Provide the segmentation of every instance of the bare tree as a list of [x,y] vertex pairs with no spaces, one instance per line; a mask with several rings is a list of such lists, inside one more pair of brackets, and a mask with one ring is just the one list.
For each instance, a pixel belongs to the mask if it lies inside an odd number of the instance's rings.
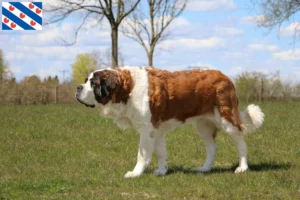
[[13,74],[9,68],[8,64],[9,63],[5,60],[3,51],[4,50],[0,49],[0,81],[9,79],[13,78]]
[[[104,67],[108,67],[111,66],[111,59],[112,61],[111,57],[112,53],[111,48],[107,48],[102,54],[101,52],[101,57],[103,58],[102,60],[102,64]],[[119,67],[123,67],[124,65],[124,57],[119,47],[118,54],[118,61],[119,59],[118,65]]]
[[168,35],[165,31],[172,21],[182,13],[186,6],[187,0],[147,0],[148,7],[148,11],[149,12],[145,13],[145,8],[139,7],[133,11],[127,21],[126,26],[122,27],[122,31],[124,35],[134,40],[143,46],[147,54],[148,58],[148,65],[153,67],[153,57],[155,49],[158,43],[164,39],[166,39]]
[[1,48],[0,50],[0,81],[2,81],[5,73],[6,67],[7,69],[6,64],[4,58],[3,52]]
[[97,21],[97,23],[101,22],[105,18],[108,20],[111,28],[111,39],[112,59],[111,66],[114,67],[118,66],[118,30],[119,26],[124,18],[130,14],[137,6],[141,0],[57,0],[55,1],[48,1],[45,11],[53,14],[47,22],[48,23],[53,23],[60,22],[66,19],[71,15],[75,13],[79,13],[82,14],[81,24],[77,28],[75,32],[75,37],[74,41],[70,43],[70,45],[74,44],[77,39],[78,33],[84,25],[89,19],[93,19]]
[[300,25],[299,21],[296,21],[296,17],[295,16],[300,10],[300,0],[251,0],[254,6],[258,6],[260,11],[263,17],[261,17],[258,21],[258,25],[262,27],[270,29],[270,30],[274,28],[279,28],[280,29],[283,23],[286,22],[291,21],[295,23],[293,23],[294,35],[294,40],[296,40],[300,35]]

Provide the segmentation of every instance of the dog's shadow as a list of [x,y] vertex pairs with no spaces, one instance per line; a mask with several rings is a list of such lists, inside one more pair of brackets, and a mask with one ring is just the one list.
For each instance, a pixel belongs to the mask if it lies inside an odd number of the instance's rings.
[[[249,164],[249,171],[254,172],[272,171],[279,170],[287,170],[292,167],[291,163],[261,163],[259,164]],[[196,172],[194,168],[186,168],[182,166],[171,166],[168,170],[167,175],[169,175],[177,173],[193,174],[197,174],[200,172]],[[213,167],[211,171],[207,173],[200,173],[203,174],[209,174],[228,173],[233,173],[238,166],[238,165],[235,164],[230,167]]]

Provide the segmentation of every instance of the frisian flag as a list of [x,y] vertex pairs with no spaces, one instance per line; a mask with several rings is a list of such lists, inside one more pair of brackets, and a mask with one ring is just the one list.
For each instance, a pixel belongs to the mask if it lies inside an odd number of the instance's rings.
[[2,30],[42,30],[42,2],[2,2]]

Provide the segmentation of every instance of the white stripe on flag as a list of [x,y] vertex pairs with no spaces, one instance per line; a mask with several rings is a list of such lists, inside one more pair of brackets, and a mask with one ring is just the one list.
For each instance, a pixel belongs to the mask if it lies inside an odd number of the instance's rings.
[[[7,2],[3,2],[2,5],[2,7],[6,8],[8,10],[17,17],[21,20],[23,21],[34,28],[36,30],[42,30],[42,26],[40,25],[36,22],[26,15],[25,18],[21,19],[20,16],[20,15],[22,12],[15,7],[13,8],[16,8],[12,11],[9,10],[9,7],[12,6],[14,6]],[[34,21],[35,23],[35,25],[33,26],[31,25],[31,21]]]
[[[33,7],[32,12],[34,12],[34,13],[42,18],[42,12],[39,14],[36,13],[36,10],[37,8],[42,11],[42,9],[40,9],[36,6],[34,4],[34,9]],[[30,3],[31,5],[31,2],[19,2],[22,4],[26,7],[30,9],[29,6]]]
[[6,24],[7,26],[14,30],[25,30],[16,24],[16,27],[14,28],[11,27],[11,23],[14,21],[9,20],[9,22],[7,23],[4,22],[5,17],[7,20],[8,18],[2,14],[2,23]]

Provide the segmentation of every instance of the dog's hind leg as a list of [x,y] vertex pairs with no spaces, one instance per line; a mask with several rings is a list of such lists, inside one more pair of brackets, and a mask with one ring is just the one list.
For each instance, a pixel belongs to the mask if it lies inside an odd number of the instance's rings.
[[235,173],[239,173],[244,172],[248,170],[247,155],[247,147],[245,142],[243,136],[242,132],[235,126],[233,126],[233,124],[229,122],[225,119],[222,119],[222,127],[225,132],[229,135],[230,135],[234,142],[238,151],[239,157],[239,166],[236,168]]
[[244,172],[248,170],[247,155],[247,149],[246,144],[244,140],[242,135],[240,134],[232,134],[231,136],[235,143],[238,150],[239,156],[239,166],[236,168],[235,173],[239,173]]
[[155,174],[159,176],[162,176],[166,174],[168,169],[167,160],[167,154],[166,143],[164,135],[162,133],[158,133],[159,135],[155,137],[154,151],[157,157],[158,163],[158,169],[155,170],[154,173]]
[[206,147],[206,160],[204,164],[201,168],[197,168],[196,171],[199,172],[209,172],[211,169],[214,162],[217,151],[217,147],[214,140],[216,136],[217,130],[216,126],[212,123],[208,121],[205,120],[201,121],[200,120],[196,122],[195,127],[199,135],[204,140]]

